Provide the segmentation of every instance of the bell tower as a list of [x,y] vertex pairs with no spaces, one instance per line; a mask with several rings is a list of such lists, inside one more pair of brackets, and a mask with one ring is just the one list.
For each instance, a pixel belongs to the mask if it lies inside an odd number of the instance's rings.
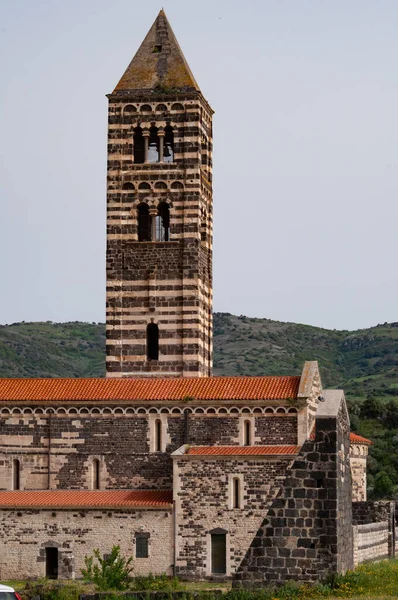
[[212,363],[212,110],[203,96],[190,70],[165,14],[162,9],[113,92],[109,95],[107,197],[107,297],[106,305],[107,377],[198,377],[211,375]]

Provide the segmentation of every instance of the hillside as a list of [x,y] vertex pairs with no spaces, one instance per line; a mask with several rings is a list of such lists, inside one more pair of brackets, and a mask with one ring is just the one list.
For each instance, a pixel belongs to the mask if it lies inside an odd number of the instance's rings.
[[[398,396],[398,323],[385,324],[358,331],[333,331],[311,326],[231,315],[227,313],[214,313],[214,375],[271,375],[300,374],[304,360],[319,360],[324,386],[343,387],[352,396],[376,395],[381,397]],[[105,376],[105,328],[103,324],[74,322],[64,323],[22,323],[0,326],[0,377],[82,377]]]
[[[345,388],[350,406],[352,428],[375,441],[371,451],[369,485],[375,496],[398,495],[398,323],[384,324],[357,331],[333,331],[305,325],[231,315],[227,313],[214,313],[214,375],[289,375],[300,374],[304,360],[319,360],[324,386]],[[100,377],[105,375],[105,325],[76,322],[64,323],[22,323],[0,326],[0,377]]]

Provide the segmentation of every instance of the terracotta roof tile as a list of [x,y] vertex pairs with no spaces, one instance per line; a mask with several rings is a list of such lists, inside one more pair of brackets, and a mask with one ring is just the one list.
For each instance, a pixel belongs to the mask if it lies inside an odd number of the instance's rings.
[[0,401],[5,402],[27,401],[32,402],[55,401],[65,402],[136,401],[180,401],[188,397],[200,400],[280,400],[297,397],[300,377],[233,377],[136,379],[120,378],[64,379],[60,378],[40,379],[0,379]]
[[354,433],[350,433],[350,442],[353,443],[359,443],[371,445],[374,443],[372,441],[366,438]]
[[192,446],[187,450],[186,455],[220,456],[231,455],[231,456],[244,455],[295,455],[300,451],[300,446]]
[[66,490],[47,490],[43,491],[0,491],[0,507],[14,508],[27,508],[31,507],[52,508],[160,508],[167,507],[172,504],[172,491],[143,491],[139,490],[97,491],[88,491],[78,490],[74,491]]

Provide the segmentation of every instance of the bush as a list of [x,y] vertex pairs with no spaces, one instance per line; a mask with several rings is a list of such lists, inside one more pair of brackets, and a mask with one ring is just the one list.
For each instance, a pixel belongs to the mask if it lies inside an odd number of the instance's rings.
[[[131,565],[133,558],[129,556],[128,560],[120,555],[120,546],[113,546],[110,554],[101,556],[99,549],[95,549],[91,557],[85,556],[85,562],[86,568],[81,570],[82,575],[85,581],[94,583],[99,590],[125,590],[129,585],[131,579],[130,575],[134,569]],[[97,564],[93,561],[97,559]]]
[[151,590],[165,590],[170,591],[180,589],[181,585],[177,577],[170,577],[163,573],[160,575],[156,576],[151,573],[147,576],[138,576],[134,577],[131,587],[138,591]]

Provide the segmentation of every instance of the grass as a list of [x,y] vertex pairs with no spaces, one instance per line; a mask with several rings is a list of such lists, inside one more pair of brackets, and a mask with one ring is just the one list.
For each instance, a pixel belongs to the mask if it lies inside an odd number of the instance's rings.
[[[193,592],[198,592],[197,598],[200,600],[200,593],[218,589],[224,590],[224,600],[338,600],[385,600],[398,597],[398,559],[394,559],[375,563],[366,563],[343,576],[338,576],[327,583],[314,585],[290,583],[276,590],[268,588],[253,591],[241,590],[231,590],[230,582],[226,583],[212,582],[181,582],[177,589],[181,591],[186,591],[188,600]],[[36,583],[13,580],[15,581],[2,582],[19,590],[23,600],[29,600],[33,595],[37,595],[37,586],[43,586],[40,595],[42,600],[78,600],[79,594],[93,592],[93,586],[88,586],[80,581],[51,581],[41,580]],[[161,586],[162,590],[171,592],[176,589],[175,582],[169,588]],[[117,592],[110,592],[111,598],[118,598]],[[149,589],[160,589],[155,585]],[[132,589],[138,589],[133,583]],[[152,577],[151,583],[157,578]]]

